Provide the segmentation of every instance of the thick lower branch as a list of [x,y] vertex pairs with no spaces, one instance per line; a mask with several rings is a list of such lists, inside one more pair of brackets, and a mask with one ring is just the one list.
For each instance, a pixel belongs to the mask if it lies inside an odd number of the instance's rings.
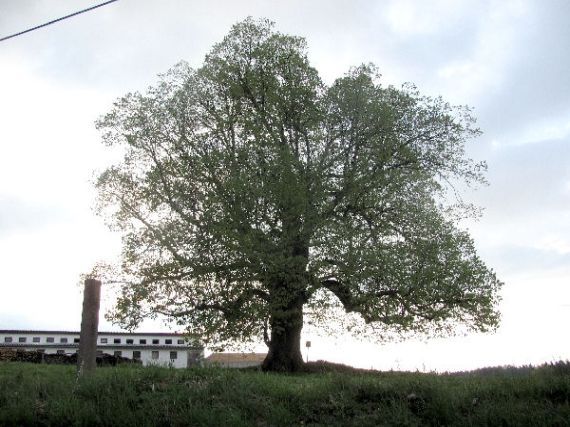
[[322,281],[321,280],[321,285],[332,292],[340,301],[347,312],[357,312],[361,314],[366,322],[380,321],[386,318],[366,308],[373,306],[368,299],[372,298],[395,297],[399,295],[399,291],[392,289],[380,290],[366,294],[360,293],[355,296],[347,284],[335,278],[328,278]]
[[266,302],[269,301],[269,296],[265,291],[255,288],[257,289],[245,289],[235,300],[226,302],[202,302],[196,303],[191,309],[177,311],[162,309],[154,309],[156,313],[165,315],[171,317],[183,317],[191,314],[195,311],[208,311],[206,310],[219,311],[227,321],[238,316],[245,303],[249,301],[253,297],[258,297]]

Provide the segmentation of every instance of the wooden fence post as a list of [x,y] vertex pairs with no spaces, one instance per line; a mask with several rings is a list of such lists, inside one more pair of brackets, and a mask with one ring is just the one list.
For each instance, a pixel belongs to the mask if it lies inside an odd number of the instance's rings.
[[98,324],[100,304],[101,281],[93,279],[86,279],[85,282],[80,336],[77,371],[79,376],[94,371],[96,366],[96,355],[98,331]]

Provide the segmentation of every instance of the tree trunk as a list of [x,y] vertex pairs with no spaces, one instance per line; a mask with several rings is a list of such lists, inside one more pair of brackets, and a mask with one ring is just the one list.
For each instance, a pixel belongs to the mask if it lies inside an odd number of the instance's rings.
[[268,354],[263,363],[261,368],[265,371],[294,372],[300,371],[304,365],[302,358],[300,344],[303,321],[303,299],[299,297],[294,300],[288,306],[281,310],[275,310],[272,314],[270,321],[271,331],[271,335]]

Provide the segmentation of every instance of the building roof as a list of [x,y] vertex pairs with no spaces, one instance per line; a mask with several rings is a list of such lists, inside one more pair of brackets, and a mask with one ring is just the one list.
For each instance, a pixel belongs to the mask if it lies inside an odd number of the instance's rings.
[[[136,344],[97,344],[97,350],[169,350],[174,351],[197,350],[203,351],[203,347],[179,345],[152,345],[148,344],[144,345]],[[7,348],[14,349],[37,348],[77,349],[79,349],[79,343],[6,343],[0,342],[0,350]]]
[[[145,336],[170,336],[185,337],[187,334],[179,333],[157,332],[117,332],[99,331],[97,335],[122,335]],[[0,330],[0,334],[34,334],[32,333],[41,334],[64,334],[71,335],[75,334],[79,335],[81,333],[78,331],[68,331],[46,330]]]
[[266,356],[266,353],[213,353],[205,359],[207,362],[214,363],[226,363],[249,362],[263,362]]

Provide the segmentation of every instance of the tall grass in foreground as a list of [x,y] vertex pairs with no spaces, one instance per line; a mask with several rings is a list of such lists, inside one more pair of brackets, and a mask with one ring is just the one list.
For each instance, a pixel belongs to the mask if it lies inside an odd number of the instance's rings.
[[0,364],[0,426],[68,425],[95,426],[161,426],[180,425],[203,426],[283,426],[300,425],[323,426],[432,425],[570,426],[570,362],[561,362],[536,368],[509,368],[459,374],[433,374],[386,372],[328,372],[288,375],[264,373],[252,370],[235,370],[216,368],[198,368],[183,370],[152,367],[133,367],[99,368],[92,377],[76,381],[74,367],[6,362]]

